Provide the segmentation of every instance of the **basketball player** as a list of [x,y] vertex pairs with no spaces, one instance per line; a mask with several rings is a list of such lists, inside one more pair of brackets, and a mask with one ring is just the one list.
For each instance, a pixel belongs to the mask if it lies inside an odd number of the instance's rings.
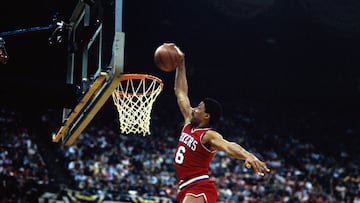
[[210,98],[206,98],[199,103],[195,108],[191,107],[188,95],[188,88],[185,65],[185,57],[183,52],[173,44],[180,54],[182,61],[178,68],[176,69],[174,89],[178,105],[183,116],[185,122],[180,136],[174,157],[177,178],[179,182],[178,199],[179,203],[215,203],[217,198],[217,193],[214,181],[209,178],[208,172],[210,163],[216,151],[219,150],[223,151],[233,158],[245,161],[246,168],[253,168],[258,175],[263,176],[270,171],[264,162],[259,160],[255,155],[249,152],[236,143],[225,140],[221,134],[214,130],[215,126],[222,114],[222,109],[220,104],[215,100]]

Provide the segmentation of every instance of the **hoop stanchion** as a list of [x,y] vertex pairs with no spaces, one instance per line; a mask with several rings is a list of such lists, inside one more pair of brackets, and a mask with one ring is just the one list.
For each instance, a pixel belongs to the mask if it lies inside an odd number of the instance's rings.
[[154,102],[163,89],[163,84],[162,80],[156,77],[151,75],[141,74],[123,74],[121,77],[121,82],[112,94],[113,101],[118,110],[119,116],[120,129],[121,133],[130,134],[141,134],[144,136],[150,134],[150,124],[152,107]]

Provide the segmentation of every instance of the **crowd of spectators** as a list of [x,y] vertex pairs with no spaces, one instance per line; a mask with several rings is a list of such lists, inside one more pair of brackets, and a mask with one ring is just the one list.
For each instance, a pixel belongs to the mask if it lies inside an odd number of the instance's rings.
[[[1,116],[2,129],[1,127],[0,176],[10,184],[2,187],[0,193],[6,194],[6,201],[18,198],[30,199],[44,191],[44,185],[51,184],[62,184],[69,189],[87,192],[91,194],[105,193],[106,199],[126,201],[129,196],[134,195],[145,197],[153,196],[170,198],[173,202],[177,202],[176,197],[177,184],[172,159],[180,128],[176,118],[172,121],[164,117],[164,112],[154,115],[151,123],[152,134],[148,136],[130,135],[122,135],[116,127],[116,122],[95,122],[86,129],[71,146],[58,145],[57,152],[57,158],[63,160],[63,172],[69,174],[67,182],[58,183],[49,181],[46,165],[26,129],[13,114],[8,112]],[[279,130],[279,125],[268,127],[281,119],[269,121],[261,121],[264,117],[259,118],[259,110],[246,106],[237,109],[233,107],[234,113],[226,115],[222,121],[220,130],[231,140],[236,141],[268,163],[271,173],[263,178],[258,176],[250,169],[245,168],[241,161],[228,158],[225,154],[218,152],[210,166],[210,175],[217,183],[219,195],[218,202],[245,202],[292,203],[301,202],[314,203],[329,202],[360,203],[360,168],[359,155],[339,143],[340,149],[332,150],[336,153],[330,153],[321,150],[318,143],[312,143],[301,138],[299,132],[311,132],[317,129],[306,116],[298,117],[291,114],[284,116],[289,120],[297,120],[297,124],[286,123]],[[341,130],[334,130],[335,134],[341,132],[345,135],[350,132],[353,136],[359,135],[358,126],[347,125]],[[333,118],[323,117],[316,119],[331,123]],[[340,124],[331,128],[339,128]],[[300,129],[301,124],[306,130]],[[311,119],[315,113],[311,113]]]
[[34,142],[34,138],[28,131],[19,114],[13,111],[9,111],[8,109],[0,109],[0,182],[1,180],[0,189],[0,201],[5,203],[12,202],[16,203],[21,202],[37,202],[38,197],[45,191],[47,186],[50,182],[50,178],[48,174],[47,163],[44,162],[43,156],[40,152],[38,145]]

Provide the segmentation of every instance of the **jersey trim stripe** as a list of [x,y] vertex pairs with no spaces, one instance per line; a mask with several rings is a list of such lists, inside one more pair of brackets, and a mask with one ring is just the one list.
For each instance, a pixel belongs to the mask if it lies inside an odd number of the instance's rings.
[[200,175],[202,176],[195,177],[191,179],[186,181],[186,182],[180,184],[179,186],[179,190],[180,190],[192,183],[202,180],[210,179],[209,178],[209,176],[207,175]]

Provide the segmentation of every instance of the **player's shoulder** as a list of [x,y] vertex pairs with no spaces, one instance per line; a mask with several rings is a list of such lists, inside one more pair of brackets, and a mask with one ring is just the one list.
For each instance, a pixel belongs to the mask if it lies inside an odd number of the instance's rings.
[[214,134],[214,135],[222,137],[221,133],[214,129],[211,129],[206,132],[209,132],[210,134]]
[[219,132],[213,129],[210,129],[206,131],[204,135],[204,138],[207,137],[207,139],[220,139],[218,138],[222,139],[223,137]]

